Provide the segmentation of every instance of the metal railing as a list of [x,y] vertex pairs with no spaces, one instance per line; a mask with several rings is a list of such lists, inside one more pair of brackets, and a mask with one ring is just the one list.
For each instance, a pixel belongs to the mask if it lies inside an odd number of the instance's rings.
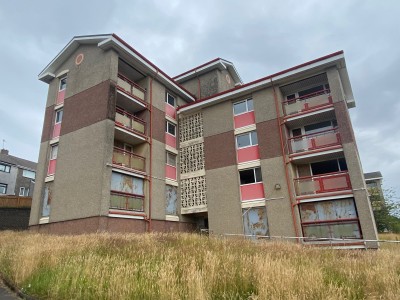
[[117,191],[111,191],[110,194],[110,208],[114,209],[118,209],[143,212],[144,210],[144,196],[125,193]]
[[290,115],[307,111],[328,105],[332,103],[332,98],[330,94],[330,89],[326,89],[320,91],[292,99],[286,100],[282,102],[284,107],[284,115]]
[[121,89],[126,92],[130,95],[143,101],[144,101],[145,97],[145,90],[134,82],[129,79],[121,74],[118,74],[117,82],[117,86]]
[[122,166],[128,168],[145,172],[145,158],[141,156],[117,147],[114,147],[112,160],[113,164]]
[[116,108],[116,114],[115,121],[117,125],[126,129],[143,134],[145,134],[145,132],[146,122],[123,110],[119,108]]
[[288,139],[289,143],[289,150],[290,154],[292,154],[306,151],[310,151],[319,149],[331,146],[340,145],[341,143],[340,135],[337,127],[332,129],[324,130],[317,133],[308,134],[294,137]]
[[343,171],[337,172],[313,176],[302,177],[294,179],[296,196],[300,196],[318,194],[323,193],[332,192],[351,189],[351,184],[349,175],[347,171]]

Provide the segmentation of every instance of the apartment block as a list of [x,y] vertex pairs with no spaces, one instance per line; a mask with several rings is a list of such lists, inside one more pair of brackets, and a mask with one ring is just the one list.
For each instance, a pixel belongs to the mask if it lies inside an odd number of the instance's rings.
[[300,243],[357,248],[375,248],[378,244],[362,240],[376,240],[377,234],[348,110],[355,106],[343,52],[337,52],[249,83],[243,83],[233,63],[218,58],[172,78],[117,36],[112,34],[74,37],[39,75],[39,79],[49,84],[35,192],[31,211],[30,228],[40,232],[63,233],[77,233],[98,231],[125,232],[208,230],[214,234],[226,234],[256,236],[287,236]]

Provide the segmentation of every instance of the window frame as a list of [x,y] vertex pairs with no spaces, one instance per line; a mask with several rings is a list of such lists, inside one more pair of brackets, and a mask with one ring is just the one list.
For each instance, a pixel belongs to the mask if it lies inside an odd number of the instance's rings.
[[[3,170],[0,168],[0,172],[9,173],[10,173],[11,169],[11,166],[3,163],[0,163],[0,167],[5,166],[4,167],[4,170]],[[7,170],[8,168],[8,172]]]
[[[19,196],[25,196],[25,187],[20,187],[19,190]],[[21,193],[22,190],[22,195]]]
[[[24,169],[22,173],[22,175],[24,178],[28,178],[30,179],[35,180],[36,174],[36,172],[35,171],[27,170]],[[24,175],[25,172],[29,172],[33,173],[33,177],[31,177]]]
[[[176,102],[176,97],[170,93],[168,91],[166,94],[165,102],[171,106],[175,108]],[[173,99],[173,103],[172,105],[169,101],[169,97],[170,97]]]
[[[56,110],[55,113],[55,124],[58,124],[62,122],[63,116],[63,109],[58,109],[60,110]],[[58,122],[57,119],[60,118],[60,119]],[[61,118],[60,116],[61,114]]]
[[[239,170],[239,180],[240,186],[242,186],[246,185],[262,183],[263,181],[262,177],[261,166],[257,167],[247,169]],[[246,183],[242,183],[242,180],[240,176],[240,173],[244,171],[248,171],[251,170],[253,171],[253,176],[254,182]],[[257,169],[261,170],[259,172],[260,178],[257,178],[256,168]],[[259,179],[259,181],[256,180]]]
[[[67,78],[69,77],[65,76],[63,77],[61,77],[59,83],[59,89],[57,90],[61,91],[65,90],[67,86]],[[65,81],[64,83],[62,82]]]
[[[166,165],[177,168],[177,155],[169,151],[166,151]],[[170,156],[174,157],[175,164],[171,164],[169,158],[170,157],[172,157]]]
[[[7,193],[7,191],[8,185],[3,183],[0,183],[0,194],[6,195]],[[2,192],[1,191],[2,188],[4,188],[4,193]]]
[[[176,137],[176,126],[177,128],[176,124],[173,123],[167,120],[166,121],[166,133],[167,133],[175,137]],[[169,126],[173,126],[174,130],[174,134],[170,133],[169,130]]]
[[[55,145],[51,145],[50,154],[50,160],[54,160],[57,159],[58,153],[58,148],[59,144],[53,144]],[[54,155],[54,149],[56,149],[55,154],[55,158]]]
[[[250,147],[257,146],[258,144],[258,138],[256,130],[252,130],[241,134],[236,135],[235,138],[236,145],[236,149],[242,149]],[[249,137],[250,144],[246,146],[239,147],[238,141],[238,137],[242,136],[246,136],[244,135],[248,135]],[[256,143],[253,143],[253,132],[255,135],[256,139]]]
[[[244,100],[241,100],[233,103],[233,112],[234,116],[236,116],[253,111],[254,111],[254,103],[252,98],[251,97]],[[241,103],[245,103],[246,107],[246,111],[238,113],[235,113],[235,105],[239,104]],[[248,102],[251,101],[251,103],[252,109],[249,109],[249,107]]]

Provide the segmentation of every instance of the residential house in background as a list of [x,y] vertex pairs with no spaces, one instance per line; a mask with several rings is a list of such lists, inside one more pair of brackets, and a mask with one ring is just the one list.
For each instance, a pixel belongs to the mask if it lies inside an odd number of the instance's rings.
[[10,155],[9,156],[9,151],[5,149],[1,149],[0,156],[0,195],[6,195],[27,196],[32,197],[35,184],[35,177],[36,173],[37,163],[27,160]]
[[30,220],[30,230],[55,233],[76,233],[100,231],[136,232],[157,231],[187,231],[207,229],[216,234],[225,234],[298,237],[302,243],[354,248],[376,248],[378,243],[362,241],[377,239],[377,234],[348,110],[355,105],[343,52],[337,52],[245,84],[231,62],[218,58],[171,78],[115,34],[74,37],[39,75],[39,79],[49,84],[35,189]]

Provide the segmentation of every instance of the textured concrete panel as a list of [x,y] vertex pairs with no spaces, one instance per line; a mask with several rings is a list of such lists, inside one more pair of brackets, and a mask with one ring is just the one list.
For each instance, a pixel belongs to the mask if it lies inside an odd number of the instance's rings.
[[165,114],[165,105],[166,93],[167,91],[165,87],[161,83],[156,80],[153,80],[152,83],[152,105],[161,111]]
[[[358,153],[355,143],[348,143],[343,145],[343,149],[345,156],[346,160],[351,183],[353,188],[355,201],[360,222],[362,233],[364,239],[377,239],[377,234],[375,222],[372,211],[371,204],[368,197],[368,191],[365,184],[365,181]],[[373,247],[375,245],[369,245]]]
[[347,104],[343,101],[339,102],[335,102],[334,104],[335,112],[339,130],[342,143],[350,143],[355,142],[355,138],[353,129],[350,117],[347,106]]
[[[68,98],[100,83],[111,79],[113,82],[117,82],[118,62],[118,54],[112,50],[104,51],[95,45],[81,45],[55,72],[56,75],[65,70],[69,70],[68,75],[67,85],[65,98]],[[58,91],[59,79],[55,78],[50,84],[50,88],[46,107],[53,105],[57,96]],[[84,60],[78,67],[75,63],[75,58],[80,53],[84,54]]]
[[235,84],[233,79],[230,75],[228,71],[226,70],[221,71],[217,70],[218,78],[218,93],[231,89],[235,87]]
[[[214,169],[228,166],[232,165],[236,165],[236,156],[235,139],[233,131],[228,132],[206,137],[204,140],[205,166],[206,170]],[[207,127],[207,125],[204,126]]]
[[106,81],[75,95],[65,100],[64,106],[63,119],[61,125],[61,136],[88,126],[103,120],[108,119],[115,120],[115,87],[111,85],[109,81]]
[[[289,192],[286,180],[284,166],[282,157],[278,157],[274,158],[266,159],[261,160],[261,168],[263,180],[267,211],[269,229],[270,235],[293,236],[295,235]],[[281,189],[276,189],[275,185],[279,185]],[[293,186],[290,181],[290,183],[293,192]]]
[[[271,88],[267,88],[253,93],[252,96],[253,100],[256,123],[258,123],[271,120],[276,119],[276,108],[273,89]],[[278,99],[278,107],[281,111],[282,106],[281,104],[281,94],[278,88],[275,89]]]
[[273,158],[278,156],[282,156],[282,153],[279,132],[279,127],[276,119],[272,119],[264,122],[257,123],[257,133],[261,159]]
[[344,92],[339,72],[338,71],[335,67],[328,69],[327,72],[328,81],[330,89],[333,102],[341,102],[345,100]]
[[206,171],[207,194],[209,229],[215,234],[222,234],[226,233],[243,234],[243,224],[242,213],[239,190],[239,178],[238,171],[236,166],[230,166],[228,167],[215,169]]
[[41,216],[41,211],[42,195],[45,183],[44,182],[45,178],[47,174],[47,166],[49,154],[49,142],[45,142],[40,144],[40,149],[39,153],[38,166],[36,173],[35,183],[35,187],[33,195],[32,202],[30,220],[29,224],[31,225],[38,224],[39,220]]
[[204,132],[204,136],[206,137],[230,131],[234,129],[233,120],[233,105],[230,101],[227,101],[202,109],[203,116]]
[[112,151],[114,136],[114,124],[111,120],[106,120],[64,135],[60,138],[52,204],[50,216],[50,222],[107,214],[109,205],[111,176],[111,167],[106,164],[111,164],[112,158]]

